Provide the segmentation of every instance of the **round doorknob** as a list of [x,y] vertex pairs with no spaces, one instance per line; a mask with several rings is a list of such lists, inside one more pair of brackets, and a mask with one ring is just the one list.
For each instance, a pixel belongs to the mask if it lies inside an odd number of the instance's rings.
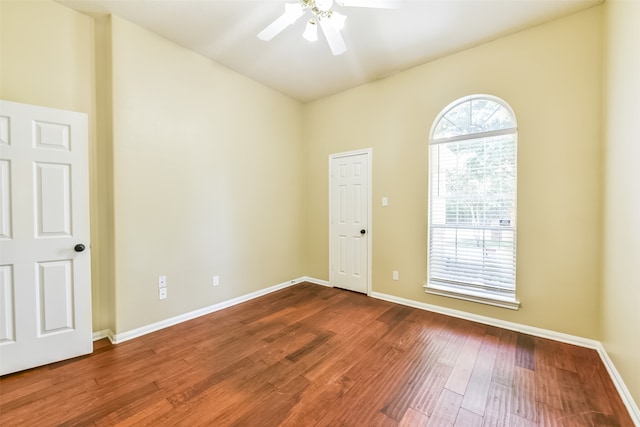
[[366,234],[366,230],[365,229],[361,229],[360,232],[361,236],[362,235]]
[[85,245],[83,244],[78,244],[74,246],[74,250],[77,252],[83,252],[85,249]]

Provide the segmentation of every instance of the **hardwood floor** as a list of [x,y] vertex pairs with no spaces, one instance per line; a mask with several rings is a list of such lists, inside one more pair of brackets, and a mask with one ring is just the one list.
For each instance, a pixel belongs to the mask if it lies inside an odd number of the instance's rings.
[[0,422],[3,426],[94,425],[328,426],[633,426],[631,420],[604,367],[595,351],[393,304],[346,291],[305,283],[115,346],[106,340],[96,341],[94,354],[0,378]]

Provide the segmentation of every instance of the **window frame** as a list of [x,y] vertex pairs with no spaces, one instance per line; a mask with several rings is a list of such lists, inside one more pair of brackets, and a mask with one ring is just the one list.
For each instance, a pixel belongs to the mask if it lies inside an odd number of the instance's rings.
[[[495,306],[515,310],[519,310],[520,304],[516,295],[517,288],[516,284],[517,280],[516,274],[517,268],[517,186],[518,176],[517,172],[518,154],[518,129],[516,116],[509,104],[500,98],[491,95],[481,94],[475,94],[456,99],[442,109],[433,122],[429,134],[428,179],[428,198],[427,251],[427,281],[424,287],[426,293]],[[432,218],[432,191],[433,187],[431,182],[433,162],[431,153],[433,145],[445,144],[458,141],[467,141],[499,136],[503,135],[515,135],[514,159],[515,177],[513,199],[514,224],[513,228],[514,282],[513,297],[492,294],[488,292],[483,292],[478,286],[473,287],[470,283],[468,287],[455,284],[431,283],[431,267],[430,262],[431,258]],[[506,110],[513,122],[512,127],[459,135],[448,137],[434,138],[434,134],[442,120],[454,109],[465,103],[469,103],[476,100],[486,100],[497,104]]]

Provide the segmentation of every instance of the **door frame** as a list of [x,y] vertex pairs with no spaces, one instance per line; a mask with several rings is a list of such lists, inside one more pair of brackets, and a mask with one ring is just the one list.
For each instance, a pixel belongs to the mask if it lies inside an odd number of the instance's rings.
[[332,258],[333,260],[332,247],[333,225],[331,220],[332,208],[332,185],[333,160],[338,158],[349,157],[359,155],[367,155],[367,176],[366,178],[368,187],[367,194],[368,201],[367,208],[367,232],[368,236],[367,241],[367,290],[366,295],[370,296],[372,289],[372,242],[373,238],[372,215],[372,158],[373,152],[372,148],[361,149],[345,152],[329,154],[328,159],[328,203],[329,207],[328,211],[329,229],[329,284],[333,288],[333,272],[331,266]]

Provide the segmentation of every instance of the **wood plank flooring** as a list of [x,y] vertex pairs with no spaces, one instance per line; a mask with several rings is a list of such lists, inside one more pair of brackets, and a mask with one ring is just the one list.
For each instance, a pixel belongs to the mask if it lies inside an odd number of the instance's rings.
[[114,346],[106,340],[96,341],[94,354],[0,378],[0,425],[5,426],[89,426],[93,425],[154,426],[462,426],[634,426],[604,367],[595,351],[381,301],[346,291],[305,283]]

